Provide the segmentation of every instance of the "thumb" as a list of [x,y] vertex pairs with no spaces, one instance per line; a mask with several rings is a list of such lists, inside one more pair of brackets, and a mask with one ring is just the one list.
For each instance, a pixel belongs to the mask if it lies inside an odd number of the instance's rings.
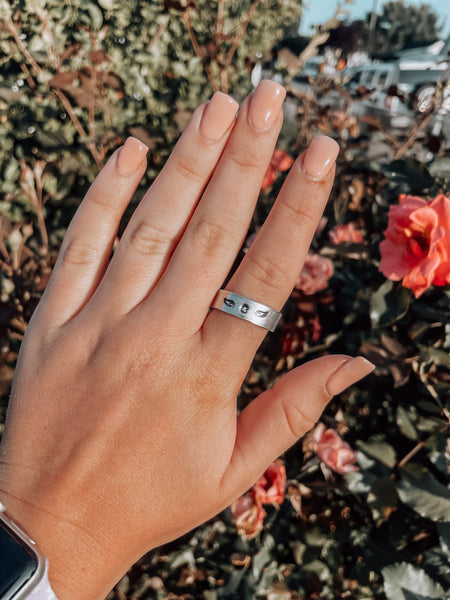
[[[235,448],[227,471],[223,480],[224,488],[228,482],[231,489],[227,490],[234,498],[254,484],[268,465],[313,427],[331,398],[372,371],[375,366],[362,357],[353,358],[343,355],[330,355],[309,362],[295,369],[284,376],[269,390],[263,393],[244,409],[238,419]],[[242,483],[242,489],[236,489]]]

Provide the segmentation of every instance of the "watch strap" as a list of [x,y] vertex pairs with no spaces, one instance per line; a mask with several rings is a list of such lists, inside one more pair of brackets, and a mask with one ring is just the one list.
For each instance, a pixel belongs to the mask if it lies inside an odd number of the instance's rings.
[[31,591],[27,597],[27,600],[58,600],[51,587],[48,577],[48,561],[49,560],[45,559],[45,570],[43,575],[40,581],[36,587]]

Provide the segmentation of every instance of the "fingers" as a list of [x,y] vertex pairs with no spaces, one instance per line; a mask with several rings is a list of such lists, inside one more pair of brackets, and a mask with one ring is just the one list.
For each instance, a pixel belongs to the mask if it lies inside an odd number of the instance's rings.
[[165,166],[139,205],[124,233],[95,299],[103,311],[107,297],[109,310],[115,315],[125,314],[141,302],[150,292],[164,270],[220,157],[234,124],[238,103],[227,95],[217,92],[208,103],[201,106],[195,111],[187,128],[181,137]]
[[[172,319],[180,318],[180,327],[188,326],[191,333],[197,331],[203,323],[214,295],[228,273],[245,236],[260,191],[261,183],[270,161],[282,122],[281,106],[285,95],[284,89],[272,81],[262,81],[253,95],[243,103],[236,124],[213,175],[159,284],[151,296],[149,309],[157,311],[161,319],[170,314]],[[184,323],[186,312],[182,302],[189,302],[189,323]]]
[[[227,284],[226,289],[280,311],[293,288],[309,248],[310,243],[329,196],[334,176],[334,164],[339,148],[335,141],[325,136],[317,136],[305,153],[296,160],[289,174],[269,216],[236,272]],[[250,361],[267,330],[218,310],[213,310],[207,318],[203,332],[204,339],[209,347],[220,344],[222,355],[232,357],[235,363],[241,362],[244,375]]]
[[125,144],[112,155],[89,189],[67,231],[50,281],[45,292],[45,302],[41,302],[37,311],[48,325],[57,326],[66,322],[88,301],[102,276],[109,258],[121,216],[132,197],[146,169],[146,154],[149,148],[135,138],[128,138]]
[[[277,458],[309,430],[313,427],[331,398],[372,371],[375,365],[361,357],[353,358],[343,355],[335,355],[320,358],[305,364],[292,371],[280,379],[273,388],[263,393],[244,409],[238,419],[236,443],[229,467],[223,479],[224,492],[232,499],[250,487],[273,460]],[[237,485],[241,485],[240,490],[236,489]]]

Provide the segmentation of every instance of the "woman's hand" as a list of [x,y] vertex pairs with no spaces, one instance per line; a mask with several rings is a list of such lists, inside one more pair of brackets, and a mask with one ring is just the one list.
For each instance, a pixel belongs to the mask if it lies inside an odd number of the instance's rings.
[[[332,396],[367,373],[372,366],[361,358],[331,355],[311,362],[289,373],[237,416],[236,395],[266,330],[210,307],[233,264],[247,232],[263,178],[273,152],[282,121],[283,87],[265,80],[242,105],[236,120],[237,103],[218,92],[209,103],[199,106],[161,173],[138,206],[110,262],[109,258],[119,222],[145,170],[146,147],[132,137],[114,153],[89,190],[66,235],[50,283],[26,333],[16,373],[0,455],[0,496],[8,511],[39,544],[49,559],[51,584],[60,600],[103,598],[121,575],[145,552],[190,530],[227,506],[256,481],[266,467],[313,425]],[[293,166],[270,215],[226,288],[279,310],[292,290],[333,183],[337,143],[319,136]]]

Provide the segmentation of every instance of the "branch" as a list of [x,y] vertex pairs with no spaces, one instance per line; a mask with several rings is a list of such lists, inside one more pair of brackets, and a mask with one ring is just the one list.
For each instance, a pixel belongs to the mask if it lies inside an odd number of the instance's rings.
[[229,66],[238,47],[241,40],[244,35],[249,23],[261,0],[254,0],[246,16],[243,24],[240,31],[238,32],[225,60],[225,65]]
[[[12,21],[8,19],[4,21],[8,30],[14,39],[16,43],[37,76],[44,76],[44,72],[28,50],[22,40],[21,40],[18,32]],[[84,138],[88,137],[87,133],[77,116],[70,101],[61,90],[55,89],[51,89],[52,93],[57,97],[65,109],[74,125],[79,135]],[[99,169],[103,166],[104,153],[100,153],[93,142],[89,142],[85,145],[91,153]]]
[[219,35],[223,33],[224,15],[224,0],[218,0],[218,9],[216,27],[216,33]]
[[213,90],[215,92],[219,90],[210,66],[208,65],[203,51],[196,38],[195,33],[193,29],[190,17],[189,8],[187,8],[183,13],[183,17],[187,27],[189,36],[193,47],[196,54],[202,61],[204,68]]

